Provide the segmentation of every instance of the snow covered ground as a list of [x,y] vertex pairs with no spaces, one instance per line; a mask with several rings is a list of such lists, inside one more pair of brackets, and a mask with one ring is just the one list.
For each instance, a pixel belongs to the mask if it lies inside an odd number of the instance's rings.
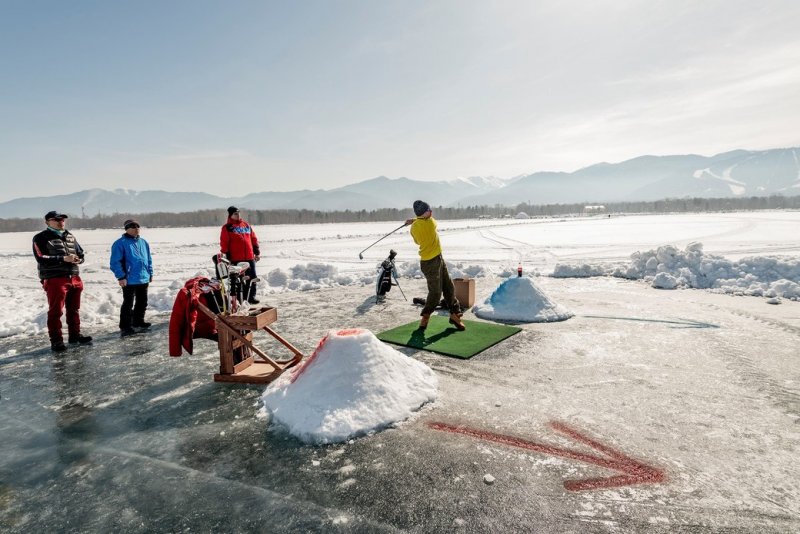
[[[765,297],[738,296],[700,289],[665,291],[651,287],[662,272],[688,283],[709,263],[716,269],[752,276],[792,276],[791,263],[800,257],[797,231],[800,212],[441,223],[446,258],[477,276],[476,302],[484,302],[521,262],[526,273],[550,274],[559,266],[591,265],[603,276],[622,266],[638,276],[577,278],[535,277],[537,288],[575,315],[566,321],[523,324],[520,333],[467,361],[402,347],[397,351],[433,370],[437,381],[436,400],[385,430],[330,445],[308,445],[260,416],[265,387],[212,383],[219,361],[216,343],[198,339],[194,356],[168,358],[165,312],[148,333],[121,340],[116,333],[118,290],[106,267],[108,245],[118,232],[74,232],[89,251],[85,311],[95,343],[54,357],[43,334],[35,336],[45,305],[28,249],[29,234],[0,235],[0,252],[3,256],[3,325],[20,333],[0,340],[0,530],[5,532],[94,531],[261,531],[392,532],[797,532],[800,528],[800,365],[798,361],[800,301],[770,307]],[[406,276],[418,272],[409,236],[389,237],[359,262],[357,252],[397,225],[385,224],[258,228],[265,241],[261,275],[277,269],[266,300],[281,310],[275,329],[308,355],[331,330],[359,328],[377,332],[418,319],[419,310],[393,290],[384,304],[374,303],[373,268],[394,246]],[[155,307],[166,312],[172,304],[173,285],[204,269],[215,247],[216,228],[145,230],[156,256]],[[611,485],[630,463],[603,460],[612,449],[663,474],[658,483]],[[332,397],[309,365],[308,409]],[[553,431],[560,422],[597,441],[595,447]],[[408,297],[425,295],[425,280],[400,278]],[[263,334],[258,345],[277,356],[282,347]],[[568,481],[598,482],[596,489],[572,491]],[[472,434],[442,431],[443,426],[475,429]],[[781,268],[767,260],[742,260],[782,255]],[[337,367],[338,353],[316,364]],[[396,415],[363,427],[382,428]],[[521,442],[540,444],[539,448],[519,448]]]
[[[770,270],[764,291],[749,293],[768,295],[771,283],[786,277],[796,285],[800,280],[800,212],[777,211],[715,214],[657,215],[508,220],[439,221],[445,259],[452,264],[451,276],[511,276],[521,262],[527,274],[551,274],[558,265],[562,276],[570,270],[581,276],[589,265],[593,274],[613,274],[617,265],[630,262],[631,255],[671,244],[681,250],[694,241],[703,244],[703,253],[722,256],[731,261],[749,257],[780,256],[781,277]],[[375,283],[375,268],[393,248],[398,251],[397,264],[402,277],[420,277],[416,249],[405,228],[365,252],[364,260],[358,260],[358,252],[398,226],[396,222],[323,225],[283,225],[255,227],[262,243],[263,258],[256,268],[263,280],[261,294]],[[150,242],[155,262],[155,275],[150,294],[150,310],[168,314],[177,288],[197,273],[211,274],[211,256],[217,251],[219,228],[145,228],[141,234]],[[46,300],[38,280],[30,247],[31,233],[0,233],[0,259],[3,281],[0,285],[0,336],[41,332],[45,327]],[[121,230],[77,230],[73,232],[88,253],[81,272],[86,284],[82,306],[82,319],[87,328],[114,328],[122,293],[108,269],[109,249]],[[740,278],[747,280],[726,282],[736,292],[747,293],[759,271],[743,271],[731,263],[725,265],[725,279]],[[789,296],[797,294],[798,287],[787,284],[777,286]]]

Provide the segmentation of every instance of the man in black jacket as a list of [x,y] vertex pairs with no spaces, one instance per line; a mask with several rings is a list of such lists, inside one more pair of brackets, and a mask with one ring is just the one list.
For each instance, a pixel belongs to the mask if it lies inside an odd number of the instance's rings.
[[51,348],[55,353],[67,350],[63,340],[61,317],[66,305],[66,320],[68,328],[68,343],[88,344],[93,339],[89,336],[81,335],[79,314],[81,293],[83,289],[83,283],[79,275],[79,264],[84,262],[84,251],[70,232],[65,229],[65,221],[68,216],[51,210],[44,217],[48,228],[33,237],[33,252],[38,265],[38,274],[48,299],[49,307],[47,322],[48,331],[51,343]]

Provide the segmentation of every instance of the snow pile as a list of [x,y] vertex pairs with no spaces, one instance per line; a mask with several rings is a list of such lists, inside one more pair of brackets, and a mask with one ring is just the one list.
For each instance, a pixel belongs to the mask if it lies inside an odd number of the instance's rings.
[[269,285],[275,287],[285,286],[288,281],[288,276],[284,272],[279,269],[274,269],[267,274],[266,280]]
[[296,265],[290,269],[292,278],[311,281],[318,283],[325,280],[329,280],[335,277],[338,272],[338,270],[336,266],[330,264],[318,263],[309,263],[306,265]]
[[800,258],[788,258],[753,256],[734,261],[722,257],[704,253],[702,243],[691,243],[682,251],[671,245],[662,246],[654,250],[633,253],[629,264],[625,265],[556,265],[552,277],[612,276],[649,282],[653,287],[662,289],[691,288],[709,289],[716,292],[729,294],[787,298],[793,300],[800,300]]
[[574,314],[551,300],[536,286],[531,278],[523,277],[512,277],[503,282],[484,303],[474,306],[473,311],[480,318],[499,321],[530,322],[550,322],[561,321],[571,318]]
[[[449,274],[451,278],[483,278],[491,275],[491,273],[485,266],[472,264],[468,265],[461,262],[456,263],[445,261]],[[397,265],[398,276],[410,278],[424,278],[419,262],[404,262]]]
[[[307,291],[329,287],[371,285],[375,283],[376,274],[352,273],[348,274],[340,273],[336,265],[324,263],[298,264],[289,268],[287,272],[280,269],[272,269],[264,278],[267,286],[265,290],[271,293],[285,291]],[[485,277],[491,274],[483,265],[466,265],[462,263],[448,263],[448,269],[452,278],[478,278]],[[418,262],[404,262],[396,265],[398,277],[417,278],[423,278]],[[379,262],[375,268],[376,272],[380,267]]]
[[[24,291],[11,291],[9,287],[0,291],[0,296],[9,308],[9,313],[0,314],[0,338],[22,334],[36,334],[47,331],[47,315],[48,305],[45,293],[40,287],[34,287]],[[86,282],[81,297],[80,317],[83,332],[93,336],[93,329],[102,326],[118,326],[122,297],[121,289],[115,284],[113,289],[98,291],[98,286]],[[167,314],[171,312],[176,292],[163,286],[162,288],[151,288],[148,295],[147,317],[160,314]],[[61,318],[64,335],[67,336],[66,313]]]
[[558,278],[584,278],[608,275],[608,268],[602,265],[584,264],[557,264],[554,269],[553,275],[551,276]]
[[380,341],[369,330],[354,329],[330,332],[320,343],[313,355],[292,372],[285,373],[267,388],[261,400],[275,422],[287,428],[290,433],[307,442],[320,443],[338,442],[379,429],[406,419],[421,406],[436,399],[438,380],[432,370],[423,363],[408,357]]

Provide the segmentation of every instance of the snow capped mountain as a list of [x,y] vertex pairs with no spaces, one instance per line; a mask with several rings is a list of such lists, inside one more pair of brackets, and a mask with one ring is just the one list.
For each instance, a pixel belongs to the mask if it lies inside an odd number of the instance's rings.
[[455,185],[460,184],[464,184],[484,190],[492,190],[501,188],[508,184],[508,180],[492,176],[488,177],[482,177],[477,176],[473,177],[459,177],[447,182]]
[[794,195],[800,193],[800,147],[759,151],[736,150],[709,157],[696,155],[644,156],[618,163],[599,163],[570,173],[540,172],[514,179],[501,189],[461,200],[462,204],[513,205],[522,202],[533,204],[657,200],[666,198],[764,196],[775,194]]
[[419,181],[404,177],[392,179],[382,176],[330,190],[309,190],[253,193],[239,197],[222,197],[200,192],[181,192],[90,189],[66,195],[16,199],[0,204],[0,217],[38,217],[55,208],[73,216],[121,213],[180,212],[207,209],[223,209],[230,205],[251,209],[370,210],[382,208],[409,208],[415,199],[422,199],[434,206],[504,205],[513,206],[523,202],[532,204],[656,200],[665,198],[763,196],[775,194],[800,195],[800,147],[760,151],[737,150],[708,157],[696,155],[643,156],[618,163],[600,163],[571,172],[539,172],[507,179],[492,177],[462,177],[445,181]]

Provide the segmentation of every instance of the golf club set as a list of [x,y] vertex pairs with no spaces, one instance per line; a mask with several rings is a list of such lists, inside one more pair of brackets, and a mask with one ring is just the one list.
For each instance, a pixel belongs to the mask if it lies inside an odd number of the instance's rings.
[[[397,286],[406,301],[408,300],[399,284],[395,263],[395,258],[397,254],[396,250],[390,249],[389,255],[381,264],[378,268],[378,276],[376,282],[376,303],[380,303],[386,300],[386,295],[390,290],[392,286]],[[376,241],[367,247],[359,253],[359,259],[363,260],[363,253],[387,237],[408,225],[408,222],[393,230]]]
[[[260,281],[260,277],[250,277],[247,273],[250,267],[249,262],[241,262],[234,264],[222,254],[216,254],[212,257],[219,285],[219,290],[214,292],[214,300],[218,308],[217,312],[227,312],[235,314],[246,309],[251,285]],[[220,302],[216,296],[219,292]]]

